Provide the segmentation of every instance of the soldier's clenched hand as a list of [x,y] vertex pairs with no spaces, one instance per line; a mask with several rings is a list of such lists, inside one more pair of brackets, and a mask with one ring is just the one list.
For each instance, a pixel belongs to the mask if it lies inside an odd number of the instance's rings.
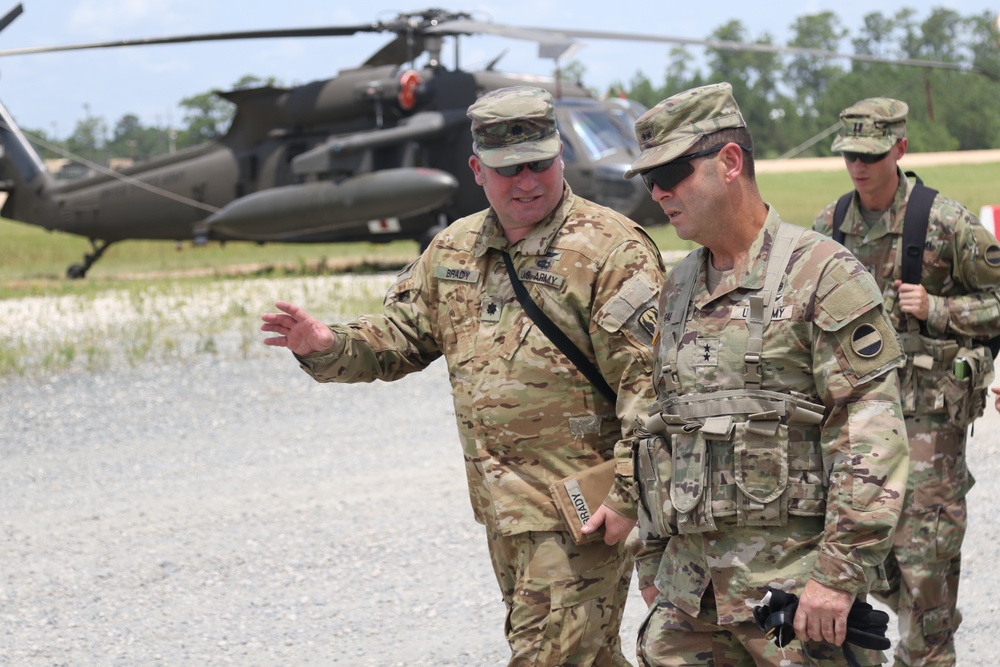
[[803,640],[820,641],[840,646],[846,640],[847,618],[855,597],[849,593],[823,585],[811,578],[806,584],[800,597],[793,624],[795,636]]
[[614,511],[602,504],[582,528],[583,534],[590,534],[596,531],[603,525],[605,529],[604,542],[609,545],[613,545],[627,537],[636,521],[628,518]]
[[329,327],[313,317],[300,307],[278,300],[274,305],[282,313],[266,313],[261,316],[265,323],[261,327],[261,331],[277,333],[279,335],[263,339],[265,345],[285,347],[299,355],[305,355],[330,349],[334,342],[334,337]]
[[904,283],[900,280],[895,280],[895,285],[899,291],[899,305],[902,312],[912,314],[918,319],[925,322],[929,316],[930,301],[926,290],[921,284],[910,284]]

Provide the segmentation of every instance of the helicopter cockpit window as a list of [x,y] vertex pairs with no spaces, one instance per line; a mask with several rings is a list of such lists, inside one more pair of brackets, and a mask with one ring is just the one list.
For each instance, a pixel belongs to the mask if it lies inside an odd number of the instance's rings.
[[579,138],[580,147],[584,148],[590,159],[596,161],[618,150],[631,151],[636,143],[634,137],[626,135],[622,130],[611,118],[607,111],[601,108],[580,109],[570,109],[569,118],[573,133]]

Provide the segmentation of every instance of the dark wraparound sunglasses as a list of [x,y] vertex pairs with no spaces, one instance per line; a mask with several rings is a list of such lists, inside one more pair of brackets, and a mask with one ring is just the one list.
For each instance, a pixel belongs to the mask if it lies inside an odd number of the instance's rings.
[[513,177],[520,173],[525,167],[529,168],[532,172],[539,173],[543,172],[550,168],[556,159],[551,157],[550,159],[517,164],[492,168],[500,175],[506,177]]
[[[727,144],[722,144],[717,146],[685,155],[665,164],[652,168],[641,173],[642,178],[649,192],[652,193],[654,184],[665,191],[671,190],[695,171],[695,167],[690,163],[695,159],[714,154],[722,150]],[[749,153],[752,149],[737,143],[742,150]]]
[[886,158],[889,152],[878,154],[867,154],[845,151],[841,153],[847,162],[852,163],[858,160],[865,164],[874,164],[879,162]]

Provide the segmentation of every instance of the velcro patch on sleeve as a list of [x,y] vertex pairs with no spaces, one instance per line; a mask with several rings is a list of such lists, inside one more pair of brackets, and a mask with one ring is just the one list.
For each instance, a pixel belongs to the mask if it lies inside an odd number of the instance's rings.
[[873,277],[868,272],[859,272],[852,275],[835,271],[821,282],[818,292],[818,299],[814,323],[825,331],[837,331],[854,321],[856,317],[873,309],[882,304],[882,295]]
[[635,315],[636,311],[642,309],[642,313],[638,321],[643,327],[647,327],[647,332],[651,336],[656,326],[656,301],[658,293],[658,286],[653,286],[645,273],[637,273],[625,283],[615,296],[608,300],[594,317],[596,323],[607,331],[612,332],[618,331]]
[[888,321],[878,309],[871,309],[834,332],[844,356],[857,378],[866,378],[894,365],[902,355],[897,337]]

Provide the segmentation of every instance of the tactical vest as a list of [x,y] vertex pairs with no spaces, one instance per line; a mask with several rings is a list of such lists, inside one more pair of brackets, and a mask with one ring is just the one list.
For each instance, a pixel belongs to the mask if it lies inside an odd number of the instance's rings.
[[783,526],[790,515],[820,517],[824,516],[827,483],[820,445],[820,427],[826,407],[798,395],[761,389],[760,365],[764,350],[764,332],[770,322],[775,296],[792,253],[804,229],[782,221],[768,259],[764,287],[749,296],[748,333],[742,389],[700,393],[682,393],[677,372],[678,351],[700,265],[698,253],[686,257],[675,270],[675,283],[684,286],[660,332],[665,347],[657,385],[666,387],[650,410],[646,428],[650,436],[638,440],[635,450],[635,469],[640,501],[640,530],[647,535],[666,535],[717,530],[716,519],[733,516],[739,526]]

